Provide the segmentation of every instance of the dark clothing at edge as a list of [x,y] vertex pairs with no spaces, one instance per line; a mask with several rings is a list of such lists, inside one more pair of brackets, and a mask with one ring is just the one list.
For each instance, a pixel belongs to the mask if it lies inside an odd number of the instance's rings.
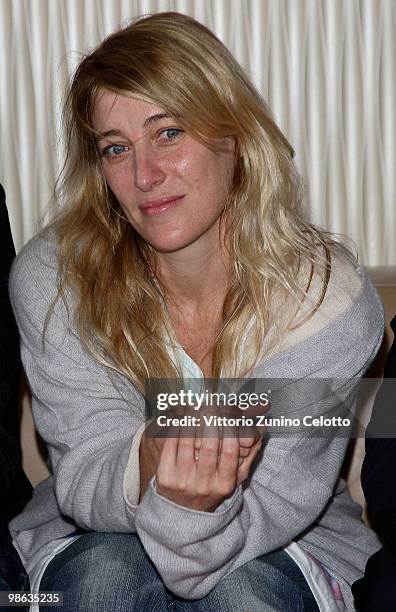
[[364,578],[356,581],[352,588],[358,612],[388,612],[396,609],[396,315],[390,323],[395,337],[386,361],[384,373],[384,380],[376,397],[370,422],[366,432],[366,453],[361,474],[362,486],[367,503],[370,521],[385,545],[367,561]]
[[[11,541],[8,525],[9,520],[21,511],[32,495],[32,487],[21,467],[21,454],[19,442],[19,408],[21,368],[18,333],[8,295],[8,275],[15,253],[5,201],[5,192],[0,184],[0,501],[0,590],[28,590],[29,585],[25,570]],[[9,609],[2,606],[2,610]]]

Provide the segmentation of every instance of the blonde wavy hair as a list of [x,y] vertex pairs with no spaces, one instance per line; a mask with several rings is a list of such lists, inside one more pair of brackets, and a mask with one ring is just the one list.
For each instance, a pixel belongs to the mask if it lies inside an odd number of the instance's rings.
[[[268,107],[225,46],[205,27],[188,16],[169,12],[141,18],[105,39],[99,47],[82,59],[68,89],[64,113],[67,153],[65,166],[57,197],[69,204],[54,221],[59,242],[59,295],[72,288],[76,301],[75,317],[83,344],[96,359],[124,374],[143,391],[145,378],[173,378],[181,376],[180,364],[172,362],[164,343],[165,332],[172,338],[172,330],[164,300],[166,289],[156,277],[150,264],[151,248],[122,216],[119,204],[106,185],[92,127],[92,112],[98,90],[103,88],[122,95],[134,96],[152,102],[177,118],[183,128],[210,148],[214,139],[232,136],[235,141],[235,166],[233,186],[222,215],[227,221],[231,267],[228,291],[222,309],[220,330],[213,342],[213,377],[245,377],[260,359],[270,329],[276,327],[275,342],[293,326],[298,325],[297,309],[308,298],[310,281],[315,269],[322,280],[322,294],[311,304],[310,315],[317,309],[324,296],[330,271],[330,249],[337,246],[329,235],[306,222],[302,213],[302,188],[293,160],[293,149],[274,122]],[[279,299],[294,304],[287,317],[280,317]],[[241,354],[240,348],[247,328],[250,336]]]

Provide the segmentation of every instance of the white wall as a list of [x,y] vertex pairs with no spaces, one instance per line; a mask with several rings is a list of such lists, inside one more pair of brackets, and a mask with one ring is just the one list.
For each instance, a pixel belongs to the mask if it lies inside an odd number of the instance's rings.
[[396,120],[396,0],[50,0],[0,0],[0,177],[7,191],[9,212],[18,249],[36,232],[37,223],[50,203],[52,190],[61,159],[61,140],[57,130],[64,81],[78,60],[78,52],[94,46],[107,34],[136,15],[165,10],[175,10],[192,15],[210,27],[223,41],[247,69],[255,83],[268,100],[277,120],[296,149],[298,166],[309,185],[307,202],[312,220],[333,231],[348,234],[357,242],[361,262],[371,265],[396,264]]

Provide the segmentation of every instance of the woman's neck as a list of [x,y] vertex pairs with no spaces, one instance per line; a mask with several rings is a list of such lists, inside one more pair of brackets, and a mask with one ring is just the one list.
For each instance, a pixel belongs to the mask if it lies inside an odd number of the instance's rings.
[[167,292],[167,297],[171,302],[180,307],[194,307],[199,308],[215,298],[223,300],[227,292],[230,275],[230,261],[228,252],[222,241],[218,240],[211,244],[198,242],[189,246],[182,250],[172,253],[161,253],[158,257],[157,273]]

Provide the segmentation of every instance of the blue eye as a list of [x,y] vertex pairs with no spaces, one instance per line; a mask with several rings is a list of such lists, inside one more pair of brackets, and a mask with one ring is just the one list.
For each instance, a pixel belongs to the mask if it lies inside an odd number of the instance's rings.
[[106,147],[103,152],[103,155],[106,155],[110,157],[116,157],[121,155],[129,150],[129,148],[125,145],[120,144],[117,144]]
[[168,128],[164,130],[160,133],[160,135],[162,140],[165,140],[165,142],[171,142],[173,141],[180,136],[183,132],[183,130],[179,128]]

